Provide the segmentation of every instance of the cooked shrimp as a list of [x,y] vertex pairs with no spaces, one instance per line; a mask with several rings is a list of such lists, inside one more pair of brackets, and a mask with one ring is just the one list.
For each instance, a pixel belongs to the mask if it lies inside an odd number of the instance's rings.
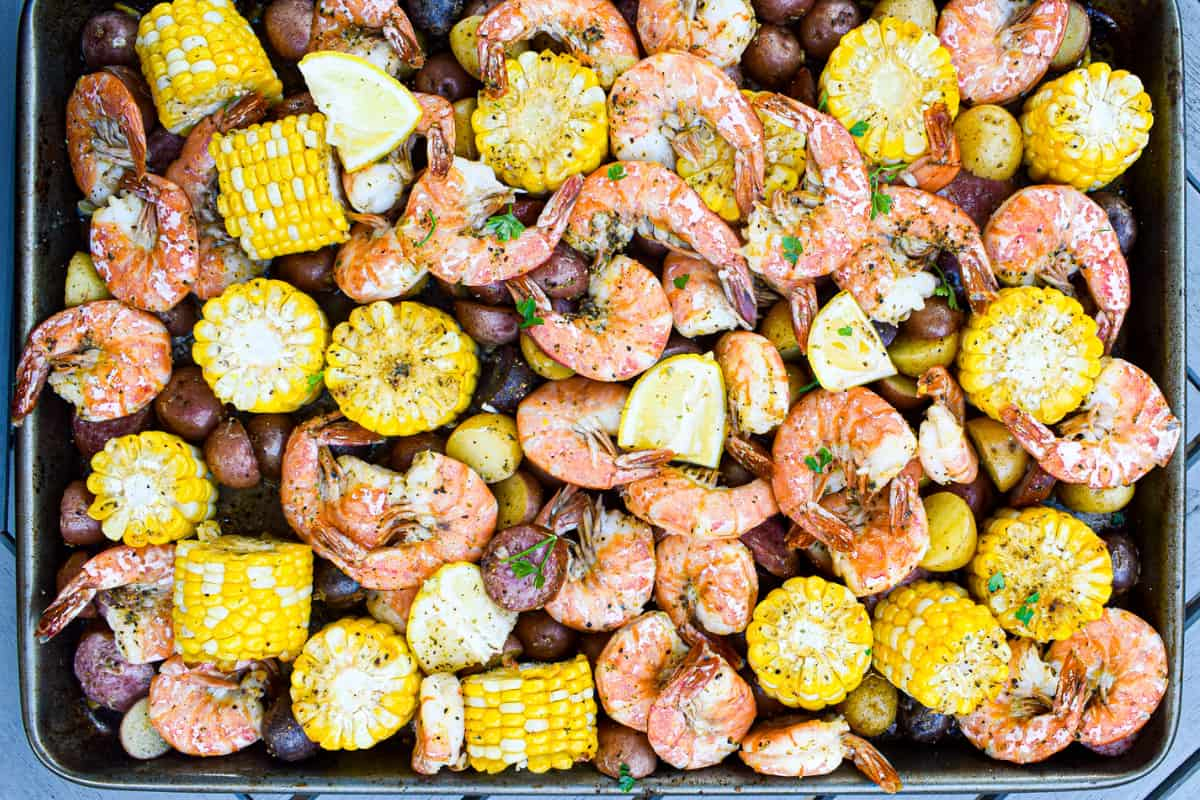
[[632,481],[622,490],[625,503],[630,513],[670,533],[713,539],[734,538],[755,527],[779,512],[769,479],[757,478],[744,485],[730,488],[717,486],[717,471],[670,466],[664,466],[653,475]]
[[1108,353],[1115,341],[1130,303],[1130,273],[1115,233],[1105,211],[1082,192],[1068,186],[1046,185],[1024,188],[1012,195],[993,213],[984,231],[983,241],[997,277],[1007,285],[1029,285],[1038,280],[1074,297],[1075,292],[1070,279],[1077,271],[1081,275],[1097,308],[1096,317],[1100,336]]
[[716,267],[701,258],[672,252],[667,255],[663,263],[662,284],[672,311],[675,329],[685,337],[694,338],[722,331],[733,330],[747,325],[726,297]]
[[681,52],[660,52],[643,59],[621,76],[612,87],[608,104],[611,142],[614,155],[620,160],[656,162],[672,169],[676,159],[674,140],[695,126],[709,125],[734,148],[734,193],[743,215],[749,213],[754,202],[762,196],[765,170],[765,145],[762,125],[749,101],[743,96],[735,83],[716,66],[698,57]]
[[789,391],[787,373],[778,350],[767,338],[755,333],[739,331],[721,336],[714,349],[714,354],[721,369],[727,391],[730,419],[734,432],[738,434],[766,434],[778,427],[786,417],[789,407]]
[[662,611],[649,611],[635,618],[612,634],[596,661],[594,671],[596,689],[605,712],[616,722],[645,733],[651,707],[662,689],[690,651],[666,613]]
[[404,67],[419,68],[424,64],[424,55],[410,20],[396,0],[318,0],[314,7],[308,51],[332,50],[354,54],[363,58],[397,78]]
[[366,594],[366,608],[369,614],[377,620],[391,625],[398,633],[402,634],[406,632],[408,616],[420,587],[415,586],[401,589],[389,590],[368,590]]
[[938,484],[974,482],[978,473],[978,457],[965,432],[965,397],[961,388],[944,366],[928,369],[917,381],[918,396],[932,398],[932,403],[927,409],[918,433],[918,455],[925,474]]
[[736,750],[753,723],[757,710],[752,689],[727,661],[715,652],[706,640],[694,646],[650,707],[646,732],[651,745],[657,755],[669,764],[679,769],[698,769],[714,765]]
[[[81,570],[61,591],[39,620],[35,633],[40,642],[46,642],[62,631],[101,592],[127,587],[156,594],[156,602],[138,613],[140,622],[136,628],[116,637],[116,643],[124,658],[131,663],[145,663],[162,660],[172,655],[174,643],[170,614],[170,600],[174,577],[174,545],[161,545],[136,548],[124,545],[118,545],[105,550],[85,562]],[[114,614],[133,610],[134,597],[109,594],[104,600]],[[162,613],[161,596],[166,593],[166,614]]]
[[646,0],[638,5],[637,30],[644,49],[650,54],[671,50],[683,51],[706,60],[721,68],[736,65],[758,29],[755,12],[749,0]]
[[576,630],[595,632],[614,630],[638,615],[649,600],[654,586],[655,567],[654,538],[649,526],[633,517],[616,510],[605,511],[600,500],[596,500],[586,507],[579,522],[578,541],[568,540],[569,554],[567,579],[555,597],[545,604],[544,610],[558,622]]
[[131,92],[119,78],[105,70],[83,76],[77,82],[67,103],[66,114],[67,143],[71,167],[77,186],[91,205],[102,206],[117,189],[124,176],[139,178],[146,172],[146,131],[139,105]]
[[1006,103],[1032,88],[1045,74],[1065,35],[1068,15],[1068,0],[1036,0],[1030,6],[1018,0],[951,0],[941,11],[937,29],[938,38],[949,53],[957,74],[962,97],[973,104]]
[[414,722],[415,741],[411,761],[414,772],[426,775],[435,775],[444,766],[456,771],[465,769],[467,756],[465,748],[465,709],[461,683],[452,673],[437,673],[422,678],[418,698],[418,707]]
[[905,171],[919,189],[928,192],[935,192],[945,187],[956,177],[961,168],[961,150],[952,126],[952,119],[944,102],[935,102],[923,112],[928,147],[927,152],[916,159]]
[[1149,624],[1129,611],[1107,606],[1100,619],[1088,623],[1071,637],[1053,643],[1047,653],[1047,662],[1060,671],[1072,652],[1082,661],[1087,673],[1087,684],[1091,693],[1084,710],[1077,738],[1089,747],[1101,747],[1133,735],[1143,727],[1157,708],[1166,691],[1168,676],[1167,656],[1162,638]]
[[208,756],[228,755],[253,744],[262,736],[263,701],[270,675],[270,666],[264,662],[249,662],[249,666],[227,674],[208,662],[189,668],[178,655],[165,662],[151,682],[149,693],[149,714],[151,723],[167,743],[185,755]]
[[673,324],[671,309],[661,283],[652,271],[633,259],[618,254],[591,272],[589,290],[577,312],[555,312],[549,298],[535,282],[527,278],[517,278],[508,282],[509,289],[516,302],[533,299],[536,312],[543,322],[525,330],[546,354],[586,378],[607,382],[624,381],[641,373],[656,363],[665,349]]
[[759,724],[744,738],[739,756],[751,769],[761,774],[790,777],[804,777],[828,774],[837,769],[845,759],[850,758],[858,769],[888,793],[899,792],[902,787],[898,774],[888,761],[869,741],[851,733],[845,718],[836,715],[824,720],[803,720],[795,716],[773,719]]
[[111,420],[137,412],[149,404],[167,384],[172,370],[171,345],[168,329],[157,317],[114,300],[104,300],[86,303],[57,313],[41,323],[30,333],[18,364],[11,413],[12,423],[18,425],[32,411],[46,382],[61,396],[76,407],[76,413],[86,421]]
[[352,215],[357,224],[351,230],[349,238],[339,248],[333,266],[334,279],[338,287],[349,297],[358,303],[368,303],[407,295],[419,285],[427,270],[412,261],[406,241],[386,218],[376,215]]
[[737,235],[720,217],[707,208],[700,196],[670,169],[653,162],[626,161],[615,165],[601,167],[585,180],[565,233],[568,244],[587,255],[610,255],[620,250],[638,233],[661,242],[674,250],[693,252],[715,266],[726,296],[741,318],[752,326],[756,318],[757,310],[751,275],[740,249]]
[[155,583],[136,583],[97,591],[96,604],[100,613],[113,632],[118,649],[130,663],[146,663],[164,660],[174,653],[174,643],[172,613],[173,605],[173,583],[170,579]]
[[1019,638],[1010,642],[1011,652],[1009,678],[1003,690],[994,700],[986,701],[970,714],[957,716],[960,728],[968,740],[992,758],[1022,764],[1040,762],[1064,749],[1074,741],[1088,697],[1088,687],[1084,665],[1074,653],[1067,653],[1061,673],[1042,660],[1037,643],[1030,639]]
[[697,629],[720,636],[743,632],[749,623],[758,596],[758,581],[754,558],[747,546],[737,539],[709,540],[683,535],[669,535],[656,544],[655,599],[687,641],[695,644],[703,636]]
[[1122,359],[1106,357],[1092,390],[1072,415],[1058,424],[1058,434],[1013,405],[1002,410],[1002,419],[1013,435],[1048,473],[1067,483],[1087,484],[1093,488],[1107,488],[1131,485],[1156,466],[1166,466],[1171,460],[1181,434],[1181,422],[1172,414],[1165,398],[1151,377],[1138,367]]
[[624,385],[598,382],[575,376],[544,384],[521,401],[516,416],[519,438],[525,457],[552,476],[575,485],[604,490],[651,475],[674,455],[668,450],[648,450],[620,453],[612,439],[618,432],[621,414],[629,389]]

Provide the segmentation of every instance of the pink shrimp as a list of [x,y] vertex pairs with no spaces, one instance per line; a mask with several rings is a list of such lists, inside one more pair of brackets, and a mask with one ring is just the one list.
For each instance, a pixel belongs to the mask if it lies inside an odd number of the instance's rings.
[[936,102],[924,111],[924,119],[928,148],[926,153],[920,156],[904,170],[913,180],[918,188],[927,192],[936,192],[948,185],[958,174],[961,169],[961,150],[952,126],[953,121],[944,102]]
[[412,24],[397,0],[317,0],[314,6],[308,52],[328,50],[352,53],[366,59],[393,76],[398,76],[403,67],[420,68],[424,63],[424,55]]
[[349,239],[339,247],[333,266],[334,279],[338,287],[355,302],[363,304],[405,296],[416,289],[427,274],[427,270],[410,259],[408,243],[397,231],[396,227],[384,217],[371,214],[351,215],[357,224],[351,230]]
[[667,255],[663,263],[662,284],[672,311],[675,329],[683,336],[693,338],[727,330],[734,330],[747,325],[726,297],[722,287],[717,268],[703,259],[672,252]]
[[77,186],[91,205],[99,206],[106,202],[127,175],[140,179],[146,172],[146,132],[140,106],[130,89],[115,75],[106,70],[82,76],[77,82],[67,103],[66,114],[67,145],[71,167]]
[[789,390],[787,373],[778,349],[766,338],[758,334],[745,331],[737,331],[723,335],[716,343],[714,354],[721,369],[727,391],[730,423],[735,434],[766,434],[776,429],[786,417],[789,407]]
[[696,643],[703,637],[702,631],[719,636],[743,632],[748,625],[758,596],[758,581],[754,558],[750,551],[741,541],[734,539],[710,540],[681,535],[669,535],[656,545],[655,601],[666,613],[687,642]]
[[850,732],[850,727],[843,717],[837,716],[824,720],[805,720],[791,715],[759,723],[743,740],[739,756],[751,769],[761,774],[791,777],[802,777],[828,774],[837,769],[845,759],[850,758],[856,767],[888,793],[899,792],[902,787],[898,774],[884,756],[868,741]]
[[207,663],[189,667],[177,655],[164,663],[150,684],[149,713],[151,723],[167,743],[185,755],[204,756],[229,755],[260,740],[264,713],[263,702],[272,669],[269,662],[251,662],[231,673],[224,672]]
[[927,409],[918,434],[918,453],[924,473],[938,484],[957,483],[972,483],[978,475],[978,458],[965,432],[965,397],[961,388],[944,366],[929,368],[917,381],[918,397],[930,397],[934,400]]
[[650,710],[662,689],[690,651],[668,616],[664,611],[649,611],[635,618],[613,633],[596,660],[594,671],[597,694],[606,713],[616,722],[642,732],[646,731]]
[[666,466],[650,476],[634,480],[624,487],[622,494],[629,512],[669,533],[715,539],[736,538],[780,512],[769,481],[758,477],[744,485],[731,488],[717,486],[715,471]]
[[657,53],[668,50],[678,50],[706,59],[718,67],[725,68],[737,64],[753,38],[758,27],[754,8],[749,0],[644,0],[637,5],[637,28],[640,40],[648,53]]
[[425,775],[435,775],[444,765],[455,771],[463,770],[468,762],[465,746],[465,705],[460,681],[452,673],[437,673],[422,678],[419,691],[419,703],[414,722],[414,745],[411,762],[414,772]]

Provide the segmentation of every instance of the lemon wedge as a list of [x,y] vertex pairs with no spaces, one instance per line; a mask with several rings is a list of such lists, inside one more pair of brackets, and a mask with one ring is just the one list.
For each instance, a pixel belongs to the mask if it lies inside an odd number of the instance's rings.
[[664,359],[639,377],[629,393],[622,412],[618,435],[618,444],[624,449],[670,449],[677,459],[712,468],[718,467],[726,432],[726,392],[720,367],[711,355],[684,354]]
[[811,327],[808,346],[809,363],[814,375],[824,390],[840,391],[898,374],[877,331],[851,295],[844,290],[831,299],[817,314]]
[[335,147],[346,170],[353,171],[380,159],[408,138],[421,116],[421,110],[410,91],[387,73],[361,57],[336,51],[317,51],[304,56],[299,63],[299,68],[317,107],[328,118],[327,141]]

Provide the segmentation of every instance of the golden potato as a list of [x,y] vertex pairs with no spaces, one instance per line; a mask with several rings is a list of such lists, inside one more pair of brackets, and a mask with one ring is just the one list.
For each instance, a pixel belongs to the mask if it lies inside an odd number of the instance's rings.
[[871,13],[871,19],[880,19],[886,16],[907,20],[912,22],[930,33],[934,33],[936,28],[937,11],[932,0],[880,0]]
[[1082,5],[1072,0],[1068,4],[1068,16],[1066,30],[1063,39],[1050,64],[1050,69],[1056,71],[1063,71],[1074,67],[1079,61],[1087,48],[1090,37],[1090,20]]
[[454,152],[456,156],[473,160],[478,160],[478,152],[471,120],[471,116],[477,107],[478,103],[476,97],[466,97],[453,103],[454,113],[455,141]]
[[929,528],[930,546],[925,556],[920,562],[920,566],[931,571],[946,572],[964,567],[974,555],[977,542],[977,530],[975,518],[969,505],[959,495],[949,492],[939,492],[923,498]]
[[519,441],[515,420],[510,416],[492,413],[481,413],[468,418],[458,425],[446,442],[446,455],[465,463],[473,469],[489,484],[498,483],[513,475],[521,462],[523,454]]
[[518,525],[532,522],[541,508],[543,501],[543,494],[540,482],[527,472],[519,470],[512,475],[490,487],[497,500],[499,507],[495,529],[501,530]]
[[936,366],[948,366],[953,363],[959,348],[959,333],[955,332],[938,339],[923,339],[906,335],[897,336],[888,350],[888,354],[897,370],[903,374],[916,379],[930,368]]
[[1121,486],[1104,489],[1093,489],[1083,484],[1068,484],[1060,482],[1056,488],[1058,499],[1069,508],[1077,512],[1086,513],[1102,514],[1115,512],[1125,507],[1132,499],[1135,493],[1135,485]]
[[64,303],[65,307],[74,307],[87,302],[112,298],[105,282],[96,270],[91,256],[84,252],[76,252],[68,262],[65,282]]
[[785,363],[785,369],[788,379],[789,407],[799,401],[802,396],[816,387],[814,384],[815,380],[808,369],[798,363]]
[[977,451],[981,463],[997,488],[1002,492],[1007,491],[1019,482],[1025,473],[1030,457],[1002,423],[986,417],[980,417],[966,421],[966,430]]
[[1023,141],[1021,127],[1011,113],[996,105],[979,105],[962,112],[954,122],[953,129],[959,144],[963,167],[976,176],[994,180],[1006,180],[1012,177],[1020,167],[1023,153]]
[[[464,70],[478,80],[481,76],[477,45],[477,30],[483,18],[482,14],[461,19],[451,30],[449,34],[450,45],[454,56]],[[507,56],[514,57],[529,49],[529,41],[519,40],[509,44],[505,49]]]
[[758,332],[772,343],[780,353],[784,361],[793,361],[801,358],[802,354],[793,330],[789,306],[787,300],[780,300],[772,306],[760,324]]
[[519,336],[520,348],[527,363],[538,375],[549,380],[559,380],[574,376],[574,371],[568,367],[554,360],[542,350],[538,344],[527,334],[523,332]]
[[894,686],[878,674],[870,672],[863,679],[859,686],[850,692],[839,707],[851,729],[860,736],[872,737],[883,734],[895,721],[898,704],[898,692]]

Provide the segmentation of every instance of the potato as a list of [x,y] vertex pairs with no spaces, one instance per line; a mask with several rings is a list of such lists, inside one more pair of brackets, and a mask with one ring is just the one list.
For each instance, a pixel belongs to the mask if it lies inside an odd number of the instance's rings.
[[312,596],[314,600],[321,601],[334,610],[346,610],[366,600],[366,590],[356,581],[331,562],[322,558],[315,559]]
[[815,0],[753,0],[753,5],[757,18],[761,21],[777,25],[786,25],[802,18],[813,6]]
[[190,335],[196,322],[199,320],[200,314],[199,304],[195,299],[193,295],[189,295],[173,307],[163,312],[159,312],[155,314],[167,328],[171,337],[180,337]]
[[263,13],[262,21],[267,40],[274,52],[284,61],[299,61],[307,51],[310,41],[314,4],[313,0],[272,0]]
[[1123,198],[1111,192],[1096,192],[1089,195],[1106,213],[1117,237],[1122,253],[1128,256],[1136,243],[1138,227],[1136,217],[1129,203]]
[[294,425],[289,415],[278,413],[252,415],[246,423],[246,429],[262,476],[272,479],[279,479],[281,475],[282,457]]
[[1069,508],[1080,513],[1107,514],[1121,510],[1131,501],[1135,493],[1135,485],[1113,487],[1104,489],[1096,489],[1080,484],[1059,483],[1056,490],[1057,498]]
[[294,716],[291,699],[289,692],[282,692],[266,711],[262,723],[262,737],[268,754],[274,758],[287,762],[296,762],[310,758],[320,752],[321,748],[308,737]]
[[991,215],[1005,199],[1015,191],[1016,186],[1013,180],[1001,181],[982,178],[962,168],[951,183],[936,192],[962,208],[980,229],[984,228]]
[[90,255],[84,252],[76,252],[69,261],[65,280],[64,303],[65,307],[74,307],[90,301],[112,298],[104,281],[97,271]]
[[987,518],[995,507],[997,502],[997,493],[993,484],[985,469],[977,471],[976,479],[970,483],[953,483],[942,486],[940,490],[956,494],[966,502],[978,522]]
[[138,29],[138,17],[133,13],[128,13],[119,9],[113,9],[96,13],[85,23],[81,38],[81,48],[84,60],[88,68],[93,70],[110,65],[124,65],[137,67],[138,59],[134,46]]
[[952,126],[961,151],[962,166],[974,175],[991,180],[1007,180],[1013,177],[1021,165],[1023,150],[1023,141],[1021,128],[1014,116],[1000,106],[987,104],[973,107],[959,114]]
[[589,288],[590,276],[588,259],[561,240],[556,246],[549,259],[536,269],[528,273],[528,277],[540,286],[547,296],[553,299],[575,300],[584,295]]
[[543,610],[537,609],[520,614],[513,634],[521,641],[525,655],[536,661],[550,662],[559,660],[568,656],[574,648],[578,640],[578,633],[556,621]]
[[958,725],[952,715],[940,714],[905,695],[900,698],[898,719],[900,732],[915,743],[928,745],[935,744],[953,733]]
[[1030,457],[1001,422],[985,417],[980,417],[966,421],[967,432],[975,447],[982,465],[996,487],[1002,492],[1008,491],[1024,476]]
[[515,421],[511,416],[494,413],[481,413],[468,418],[458,425],[448,439],[446,445],[446,454],[470,466],[489,484],[502,481],[515,473],[523,457]]
[[786,579],[799,574],[800,560],[799,553],[786,545],[787,528],[780,516],[775,516],[742,534],[740,540],[751,552],[757,565],[775,577]]
[[541,484],[528,472],[520,470],[490,487],[499,505],[496,528],[498,530],[533,522],[542,506],[543,496]]
[[959,348],[959,334],[955,333],[936,339],[922,339],[901,333],[888,348],[888,355],[899,372],[913,378],[917,378],[933,366],[947,367],[953,363]]
[[416,28],[433,36],[443,36],[450,31],[454,21],[461,16],[465,0],[407,0],[403,5],[411,22]]
[[560,380],[570,377],[575,374],[572,369],[559,363],[546,354],[528,333],[522,332],[519,337],[521,350],[526,362],[530,368],[540,376],[549,380]]
[[816,82],[809,68],[801,67],[793,76],[787,88],[786,94],[802,103],[811,107],[815,107],[818,101]]
[[[481,75],[477,47],[477,30],[484,15],[474,15],[461,18],[451,30],[449,36],[450,47],[457,61],[467,73],[477,80],[481,79]],[[530,49],[529,40],[522,39],[511,43],[505,47],[506,56],[513,58]]]
[[658,759],[645,734],[604,718],[599,724],[597,732],[598,748],[593,760],[594,765],[599,772],[615,779],[622,779],[626,774],[629,778],[638,779],[653,774],[657,767]]
[[102,421],[88,421],[75,414],[72,418],[72,435],[77,448],[85,460],[89,460],[98,452],[104,448],[109,439],[142,432],[150,427],[153,421],[153,405],[148,405],[141,410],[117,419]]
[[802,357],[802,353],[795,336],[792,324],[790,308],[787,300],[780,300],[773,305],[760,323],[758,332],[772,343],[780,353],[784,361],[794,361]]
[[1068,4],[1068,14],[1065,34],[1050,63],[1050,69],[1054,71],[1062,71],[1067,70],[1075,66],[1083,56],[1090,40],[1091,30],[1090,20],[1086,11],[1078,2],[1071,0]]
[[840,706],[840,710],[854,733],[866,737],[879,736],[889,729],[896,718],[898,703],[898,692],[892,684],[878,674],[872,672],[867,674],[857,688],[850,692]]
[[880,0],[870,15],[872,19],[880,19],[887,16],[910,21],[932,34],[936,31],[937,11],[932,0]]
[[966,501],[958,495],[950,492],[939,492],[922,498],[928,522],[930,545],[925,556],[919,563],[920,567],[936,572],[949,572],[963,567],[970,561],[975,552],[977,540],[977,530],[975,517]]
[[113,632],[96,630],[85,634],[80,641],[74,656],[74,671],[87,698],[95,703],[116,711],[125,712],[138,700],[148,693],[151,680],[155,673],[155,664],[132,664],[125,659],[118,649]]
[[481,375],[472,402],[471,409],[492,412],[515,413],[518,405],[541,381],[539,376],[517,352],[516,347],[505,345],[498,348],[484,360]]
[[496,306],[464,300],[456,300],[454,306],[454,315],[465,332],[478,343],[487,347],[508,344],[517,340],[522,316],[512,306]]
[[154,129],[147,137],[146,152],[146,161],[147,169],[156,174],[163,174],[169,166],[181,153],[185,138],[172,133],[161,126]]
[[477,97],[467,97],[453,102],[455,130],[455,138],[454,155],[471,160],[477,160],[479,156],[472,124],[471,118],[478,105]]
[[918,396],[916,380],[905,375],[895,375],[880,380],[871,385],[872,389],[898,410],[903,412],[919,410],[929,403],[928,398]]
[[814,379],[808,369],[800,363],[785,363],[785,370],[788,379],[789,407],[799,401],[802,396],[813,389]]
[[119,729],[119,740],[127,755],[140,760],[146,760],[156,758],[170,751],[171,747],[152,724],[149,715],[149,697],[142,697],[127,710],[122,718]]
[[749,77],[766,87],[781,90],[788,85],[792,77],[804,63],[805,55],[798,38],[788,28],[768,23],[761,25],[741,56],[741,66]]
[[853,0],[819,0],[801,21],[800,36],[804,48],[810,58],[821,60],[827,59],[837,45],[843,35],[862,23],[862,14]]
[[601,632],[582,634],[579,640],[579,652],[587,657],[594,670],[594,668],[599,656],[611,638],[614,632],[610,631],[608,632]]
[[255,452],[248,433],[239,419],[231,417],[219,424],[205,440],[203,448],[204,459],[218,484],[236,489],[245,489],[257,485],[261,480],[261,474]]
[[959,332],[965,323],[966,310],[956,302],[957,308],[951,308],[948,299],[941,297],[929,297],[923,307],[915,311],[900,325],[898,335],[901,333],[919,339],[937,339]]
[[276,277],[289,283],[307,294],[330,291],[337,288],[334,278],[334,265],[338,249],[335,245],[314,251],[284,255],[275,260],[273,268]]
[[1113,530],[1100,535],[1108,551],[1112,568],[1112,591],[1115,596],[1125,593],[1136,584],[1140,576],[1140,555],[1137,545],[1128,534]]
[[159,419],[166,430],[192,442],[198,442],[207,438],[217,426],[224,413],[224,407],[203,377],[202,370],[196,366],[183,366],[174,371],[167,385],[153,403]]
[[427,58],[424,65],[414,76],[413,85],[415,90],[422,93],[439,95],[452,103],[475,94],[479,87],[479,83],[463,69],[452,54],[448,52],[442,52]]
[[397,438],[393,444],[389,459],[390,468],[398,472],[407,472],[411,466],[414,458],[417,453],[429,450],[443,454],[445,453],[445,437],[432,432],[421,433]]
[[101,529],[101,523],[87,514],[87,510],[96,498],[87,488],[83,480],[75,480],[67,485],[60,502],[60,532],[64,541],[70,546],[89,546],[101,543],[105,538]]

